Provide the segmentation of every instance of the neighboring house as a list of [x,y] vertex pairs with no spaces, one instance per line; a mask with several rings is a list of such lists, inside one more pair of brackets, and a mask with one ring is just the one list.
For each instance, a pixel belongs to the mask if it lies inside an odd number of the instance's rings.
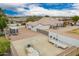
[[14,35],[18,34],[18,28],[17,24],[8,24],[8,31],[9,33],[7,34]]
[[27,18],[28,17],[18,17],[8,16],[9,23],[19,23],[17,24],[25,23]]
[[53,28],[55,26],[63,26],[63,21],[60,21],[56,19],[54,19],[50,17],[43,17],[43,18],[39,20],[34,22],[30,22],[26,24],[26,27],[34,31],[37,31],[37,29],[45,29],[43,30]]

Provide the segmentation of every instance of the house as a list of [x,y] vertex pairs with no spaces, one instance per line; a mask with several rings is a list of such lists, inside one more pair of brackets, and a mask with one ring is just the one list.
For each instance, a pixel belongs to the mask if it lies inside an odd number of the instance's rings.
[[37,29],[43,29],[43,30],[55,27],[56,26],[63,26],[63,21],[60,21],[56,19],[54,19],[50,17],[43,17],[43,18],[39,20],[34,22],[30,22],[26,24],[26,27],[29,28],[34,31],[37,31]]
[[15,16],[7,16],[10,24],[12,23],[16,23],[20,25],[26,22],[27,18],[28,17],[21,16],[23,17]]
[[[72,31],[74,29],[75,29],[79,28],[78,26],[70,26],[68,27],[62,28],[54,30],[55,29],[50,29],[49,32],[49,42],[50,42],[54,43],[53,41],[57,41],[55,43],[61,43],[64,44],[62,43],[66,44],[69,44],[73,46],[79,47],[79,35],[74,33],[69,32]],[[67,45],[63,45],[65,46]]]
[[26,25],[26,27],[34,31],[37,31],[38,27],[40,29],[49,29],[51,27],[49,26],[51,25],[47,24],[46,20],[47,22],[46,18],[44,21],[44,19],[42,20],[41,18],[41,20],[33,22],[28,22]]

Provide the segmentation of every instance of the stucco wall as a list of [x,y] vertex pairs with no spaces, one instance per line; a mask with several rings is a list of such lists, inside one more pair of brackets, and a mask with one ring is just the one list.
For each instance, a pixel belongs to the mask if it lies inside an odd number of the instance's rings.
[[11,43],[11,52],[12,56],[18,56],[18,55],[13,45]]
[[79,54],[79,50],[78,52],[79,48],[73,46],[67,49],[61,53],[56,56],[75,56]]
[[52,38],[54,37],[61,41],[72,45],[75,46],[79,47],[79,40],[77,39],[76,39],[62,35],[58,34],[59,33],[49,32],[49,40],[51,35],[53,37],[50,39],[54,39]]
[[39,24],[38,27],[38,29],[45,30],[50,28],[50,25],[43,25]]
[[37,31],[37,29],[45,30],[50,28],[50,26],[48,25],[44,25],[38,24],[40,25],[34,25],[36,26],[30,25],[26,25],[27,28],[29,29],[29,28],[33,31]]

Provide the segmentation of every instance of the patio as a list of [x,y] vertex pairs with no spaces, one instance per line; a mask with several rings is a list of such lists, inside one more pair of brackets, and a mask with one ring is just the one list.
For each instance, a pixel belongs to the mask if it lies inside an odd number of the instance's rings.
[[55,45],[48,42],[48,37],[44,35],[39,35],[29,38],[21,40],[13,41],[12,44],[16,51],[19,56],[26,56],[27,54],[25,51],[25,47],[29,44],[30,44],[34,47],[32,48],[35,48],[38,52],[39,50],[40,56],[52,56],[57,55],[63,52],[64,50],[65,52],[65,49],[57,48]]

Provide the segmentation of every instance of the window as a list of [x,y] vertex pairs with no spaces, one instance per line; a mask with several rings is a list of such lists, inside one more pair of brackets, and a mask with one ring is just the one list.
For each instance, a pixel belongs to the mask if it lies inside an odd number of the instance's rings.
[[52,38],[55,39],[55,37]]
[[57,37],[56,40],[58,40]]
[[32,27],[33,29],[33,26]]
[[53,39],[58,40],[57,38],[53,37]]
[[49,37],[52,38],[52,36]]
[[32,46],[30,45],[29,43],[27,46],[28,48]]

